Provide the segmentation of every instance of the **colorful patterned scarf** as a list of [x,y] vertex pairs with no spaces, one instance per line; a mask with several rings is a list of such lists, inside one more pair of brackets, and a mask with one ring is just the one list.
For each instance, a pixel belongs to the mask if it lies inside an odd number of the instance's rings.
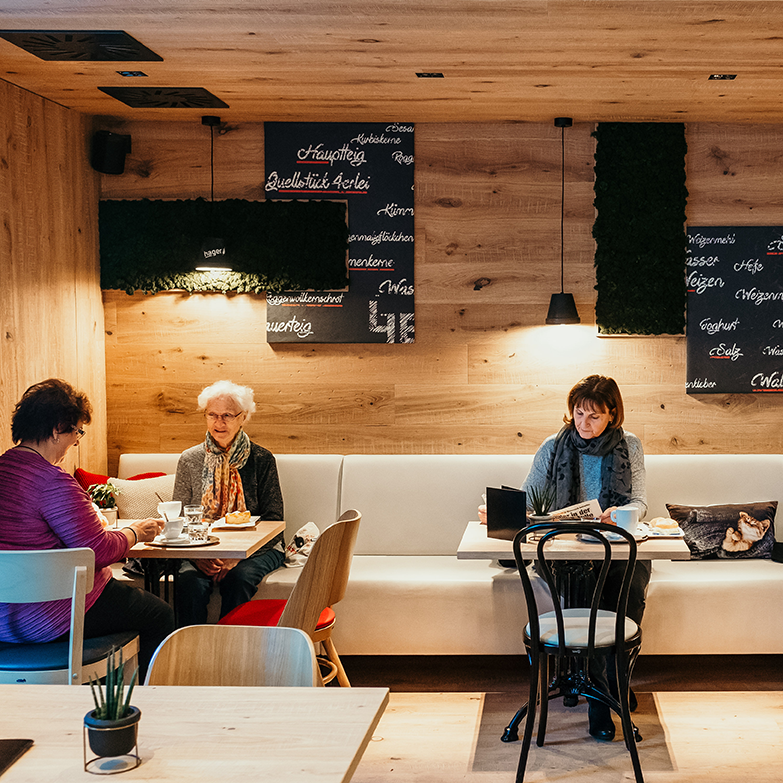
[[208,432],[205,441],[205,457],[202,474],[202,498],[201,503],[205,511],[205,517],[215,520],[225,516],[228,512],[246,510],[244,493],[239,471],[246,463],[251,451],[251,440],[244,430],[240,431],[227,451],[217,444]]
[[555,487],[556,493],[555,508],[559,509],[577,503],[580,486],[580,455],[601,456],[601,489],[598,500],[602,510],[626,504],[631,496],[631,470],[628,446],[622,428],[607,429],[597,438],[583,439],[574,427],[566,426],[557,434],[547,474],[547,485]]

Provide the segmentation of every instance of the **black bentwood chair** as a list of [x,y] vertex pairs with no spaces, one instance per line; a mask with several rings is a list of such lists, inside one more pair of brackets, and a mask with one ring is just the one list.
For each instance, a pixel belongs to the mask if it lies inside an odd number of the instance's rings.
[[[545,738],[549,696],[562,694],[583,695],[605,703],[620,716],[625,744],[630,754],[637,783],[644,783],[636,743],[641,738],[631,721],[629,705],[629,687],[631,672],[641,645],[641,630],[635,622],[625,616],[631,579],[637,556],[636,541],[630,533],[611,524],[576,522],[534,524],[520,530],[513,541],[513,549],[524,591],[529,620],[524,630],[524,640],[530,663],[529,701],[516,781],[522,783],[530,748],[537,705],[540,709],[537,745],[542,746]],[[557,567],[546,545],[559,537],[574,534],[595,545],[594,568],[600,567],[591,599],[584,601],[585,607],[562,608],[559,598]],[[555,609],[541,613],[524,560],[530,558],[530,553],[522,554],[520,546],[528,533],[539,533],[536,558],[539,572],[546,582]],[[612,546],[627,548],[628,558],[616,606],[611,610],[598,608],[612,557]],[[605,686],[591,678],[589,662],[591,658],[605,658],[613,652],[616,659],[617,699]],[[605,533],[611,533],[623,538],[613,545]]]

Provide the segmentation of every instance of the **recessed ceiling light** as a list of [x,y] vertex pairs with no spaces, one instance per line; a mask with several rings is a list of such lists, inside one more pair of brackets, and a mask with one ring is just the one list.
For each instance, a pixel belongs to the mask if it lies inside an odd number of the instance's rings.
[[737,74],[712,74],[708,76],[708,80],[733,80],[737,78]]
[[444,78],[444,74],[440,72],[417,72],[416,74],[417,78]]

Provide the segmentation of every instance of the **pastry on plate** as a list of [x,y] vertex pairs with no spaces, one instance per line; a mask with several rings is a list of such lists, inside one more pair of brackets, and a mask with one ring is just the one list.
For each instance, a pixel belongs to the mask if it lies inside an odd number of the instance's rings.
[[226,514],[224,520],[226,525],[241,525],[250,522],[251,516],[251,512],[247,510],[245,511],[237,511]]
[[650,527],[663,531],[670,531],[674,532],[678,530],[679,526],[677,522],[673,519],[668,517],[655,517],[649,523]]

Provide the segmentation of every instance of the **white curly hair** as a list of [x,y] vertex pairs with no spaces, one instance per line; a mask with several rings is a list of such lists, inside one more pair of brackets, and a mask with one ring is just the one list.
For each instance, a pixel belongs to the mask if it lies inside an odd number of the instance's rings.
[[197,399],[199,409],[206,409],[211,401],[219,398],[230,399],[239,409],[245,413],[245,421],[247,422],[256,408],[253,389],[247,386],[242,386],[227,380],[220,380],[202,390]]

